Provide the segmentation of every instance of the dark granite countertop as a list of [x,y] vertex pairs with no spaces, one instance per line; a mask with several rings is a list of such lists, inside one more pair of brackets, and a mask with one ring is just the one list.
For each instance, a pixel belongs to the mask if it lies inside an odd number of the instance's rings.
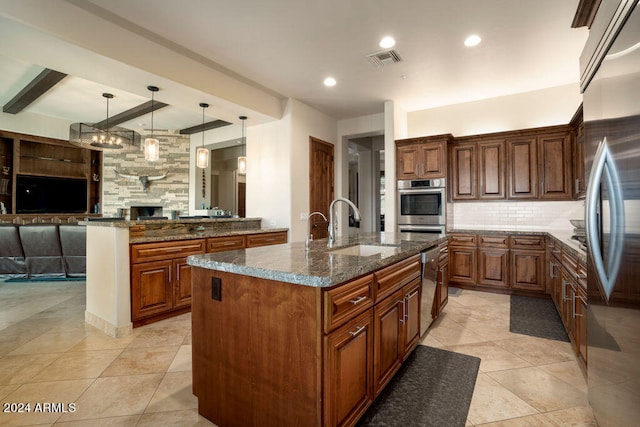
[[223,237],[263,233],[286,232],[288,228],[261,228],[257,229],[227,230],[206,230],[199,232],[183,232],[179,231],[175,233],[168,233],[160,235],[156,235],[140,237],[130,237],[129,242],[132,243],[148,243],[170,241],[185,240],[207,238]]
[[[192,266],[314,287],[330,287],[374,271],[410,257],[447,239],[446,235],[408,235],[404,233],[370,233],[338,238],[332,249],[327,248],[328,239],[313,240],[307,253],[304,242],[294,242],[286,244],[189,256],[187,263]],[[392,247],[387,254],[378,254],[367,256],[358,256],[331,252],[338,249],[357,245],[360,244]]]
[[123,220],[116,218],[100,218],[99,220],[78,222],[81,224],[93,226],[108,227],[130,228],[134,226],[138,226],[142,225],[147,226],[158,226],[169,227],[184,224],[197,224],[220,223],[237,223],[261,221],[261,218],[192,218],[176,219],[140,220]]

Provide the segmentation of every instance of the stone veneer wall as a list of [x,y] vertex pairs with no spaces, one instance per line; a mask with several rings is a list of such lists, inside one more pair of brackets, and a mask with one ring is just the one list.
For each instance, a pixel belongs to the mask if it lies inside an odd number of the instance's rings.
[[[190,140],[188,135],[181,135],[176,131],[168,131],[162,130],[154,132],[154,136],[160,141],[160,159],[154,163],[145,160],[143,152],[139,151],[122,154],[122,153],[103,152],[102,203],[102,212],[104,216],[115,216],[119,207],[128,209],[133,205],[154,205],[163,206],[164,215],[169,217],[169,210],[175,210],[182,214],[188,214]],[[126,174],[156,176],[169,172],[168,178],[150,182],[148,190],[143,192],[141,181],[120,177],[115,174],[114,169]],[[146,137],[142,134],[142,141]]]

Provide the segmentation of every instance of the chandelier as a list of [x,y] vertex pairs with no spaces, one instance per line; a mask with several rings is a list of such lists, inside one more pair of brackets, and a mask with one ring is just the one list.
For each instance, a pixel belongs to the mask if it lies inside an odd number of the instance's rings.
[[69,136],[69,142],[74,145],[93,150],[121,152],[131,151],[140,149],[140,141],[141,137],[139,133],[132,130],[117,126],[109,126],[109,100],[115,96],[107,92],[101,95],[107,100],[107,114],[104,126],[97,127],[96,124],[82,123],[74,123],[70,125]]

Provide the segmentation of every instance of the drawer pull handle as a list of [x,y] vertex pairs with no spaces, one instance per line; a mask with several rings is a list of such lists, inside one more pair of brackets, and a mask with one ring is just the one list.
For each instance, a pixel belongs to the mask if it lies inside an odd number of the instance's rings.
[[239,242],[227,242],[223,243],[223,246],[230,246],[239,244]]
[[179,252],[183,250],[185,248],[169,248],[165,249],[165,252]]
[[350,303],[354,305],[356,305],[363,301],[367,299],[367,297],[365,296],[359,296],[358,298],[349,300]]
[[576,273],[576,278],[579,279],[586,279],[587,277],[587,275],[586,274],[582,274],[578,273],[577,275]]
[[539,245],[539,242],[525,241],[516,241],[517,244],[524,245]]
[[355,331],[349,331],[349,335],[350,334],[355,337],[356,336],[360,334],[365,328],[365,326],[359,326],[361,327],[357,327]]

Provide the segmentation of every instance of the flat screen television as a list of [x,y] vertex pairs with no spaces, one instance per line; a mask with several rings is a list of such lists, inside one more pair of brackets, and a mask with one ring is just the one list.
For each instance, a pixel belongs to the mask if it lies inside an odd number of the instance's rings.
[[16,210],[18,214],[41,213],[87,213],[87,182],[83,179],[58,178],[34,176],[18,175],[16,181]]

